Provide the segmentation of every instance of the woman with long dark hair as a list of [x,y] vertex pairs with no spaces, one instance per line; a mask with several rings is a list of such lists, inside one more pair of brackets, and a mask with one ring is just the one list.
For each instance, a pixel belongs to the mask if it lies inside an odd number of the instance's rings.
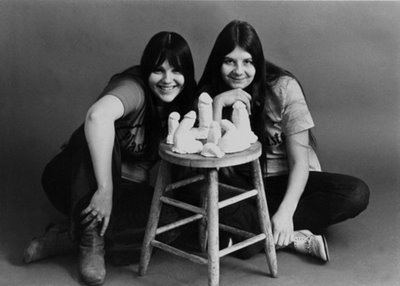
[[[61,212],[71,218],[71,231],[79,247],[79,269],[82,280],[88,284],[95,285],[103,283],[106,274],[104,261],[105,245],[104,236],[111,236],[111,232],[120,226],[118,219],[125,216],[124,210],[133,212],[137,223],[144,227],[146,223],[148,206],[144,205],[142,196],[137,194],[147,190],[151,199],[151,189],[149,185],[149,174],[158,159],[157,149],[159,142],[167,133],[167,117],[172,110],[184,113],[192,108],[194,91],[196,87],[192,54],[186,41],[175,32],[159,32],[151,38],[144,50],[140,64],[113,76],[98,99],[88,110],[85,122],[72,136],[62,152],[47,165],[42,177],[43,188],[52,204]],[[33,240],[25,251],[25,261],[29,262],[43,258],[58,251],[50,248],[63,244],[56,235],[52,235],[50,230],[48,237]],[[126,175],[130,181],[125,180]]]
[[[236,20],[229,23],[218,36],[210,55],[199,83],[199,90],[208,92],[213,98],[214,120],[220,121],[222,117],[229,116],[230,106],[239,99],[246,104],[250,114],[252,127],[262,144],[263,152],[261,159],[266,193],[272,224],[274,240],[277,248],[290,246],[297,251],[315,256],[325,261],[330,260],[326,241],[324,237],[314,233],[319,233],[328,226],[356,216],[366,208],[369,200],[369,189],[364,182],[351,176],[322,172],[315,150],[316,146],[311,131],[314,124],[305,99],[301,85],[293,74],[265,60],[261,43],[255,30],[249,23]],[[248,229],[254,231],[258,224],[252,222],[258,219],[251,203],[239,210],[227,216],[222,215],[221,219]],[[247,180],[251,176],[245,165],[234,168],[222,170],[222,174],[230,178]],[[258,249],[248,248],[247,252],[242,250],[241,256],[248,257]]]

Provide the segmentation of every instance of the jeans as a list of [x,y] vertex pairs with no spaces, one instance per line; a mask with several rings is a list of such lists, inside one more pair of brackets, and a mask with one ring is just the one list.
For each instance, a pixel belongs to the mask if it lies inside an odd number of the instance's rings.
[[[369,189],[365,182],[357,178],[346,175],[323,172],[310,172],[308,180],[293,217],[294,230],[308,229],[314,233],[319,233],[329,226],[343,221],[356,216],[366,209],[369,201]],[[220,221],[225,224],[245,230],[256,234],[260,232],[256,203],[254,200],[245,200],[235,205],[225,208],[220,211]],[[288,180],[288,175],[279,175],[281,176],[268,177],[264,179],[264,184],[268,208],[271,219],[278,209],[284,197],[286,191]],[[238,172],[233,168],[222,168],[219,173],[221,182],[249,189],[252,188],[251,179],[242,172]],[[238,251],[233,254],[236,256],[243,259],[248,258],[262,250],[262,244],[257,244]],[[244,239],[233,234],[233,236],[222,232],[220,241],[222,245],[226,242],[228,237],[232,239],[235,244]],[[232,195],[220,193],[220,198],[223,199]]]
[[[350,218],[353,218],[366,209],[369,202],[369,189],[365,182],[353,176],[324,172],[320,172],[310,171],[307,183],[298,203],[296,210],[293,217],[294,230],[308,229],[314,232],[318,232],[333,224],[343,221]],[[288,180],[288,175],[280,175],[278,176],[268,177],[264,178],[264,185],[270,217],[274,215],[278,209],[284,197],[286,191]],[[251,188],[251,178],[246,175],[242,172],[236,172],[234,168],[225,168],[220,171],[220,181],[241,187]],[[247,212],[253,212],[248,209]]]
[[[361,180],[352,176],[323,172],[310,172],[308,180],[293,217],[294,230],[308,229],[314,232],[318,232],[327,227],[350,218],[353,218],[366,209],[369,201],[369,187]],[[272,215],[276,212],[283,199],[287,185],[288,179],[288,174],[283,176],[269,177],[264,180],[269,210]]]

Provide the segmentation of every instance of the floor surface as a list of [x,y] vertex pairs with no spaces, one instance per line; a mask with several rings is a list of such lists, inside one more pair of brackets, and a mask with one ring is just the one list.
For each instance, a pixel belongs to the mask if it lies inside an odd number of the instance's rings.
[[[279,272],[279,278],[269,278],[265,257],[261,254],[245,261],[230,257],[226,257],[221,260],[221,274],[220,285],[288,285],[349,285],[399,285],[400,278],[399,215],[400,198],[397,185],[369,183],[372,191],[369,208],[358,217],[328,228],[327,237],[332,261],[324,265],[311,258],[284,251],[277,252]],[[32,236],[41,232],[48,213],[46,205],[34,210],[14,196],[3,209],[0,218],[1,235],[0,242],[0,285],[60,285],[81,285],[77,277],[76,258],[72,255],[48,259],[28,265],[21,264],[22,249]],[[137,264],[124,267],[107,266],[107,278],[104,285],[137,285],[150,286],[207,285],[207,267],[159,251],[152,257],[147,275],[143,277],[137,276]]]

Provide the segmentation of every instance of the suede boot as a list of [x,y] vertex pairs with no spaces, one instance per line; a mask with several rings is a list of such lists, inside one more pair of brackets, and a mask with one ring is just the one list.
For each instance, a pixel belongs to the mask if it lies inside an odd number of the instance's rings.
[[29,263],[50,257],[72,253],[73,253],[76,247],[69,235],[69,229],[67,224],[49,224],[46,228],[45,232],[42,236],[38,237],[32,239],[24,250],[23,259],[24,263]]
[[89,285],[100,285],[104,282],[106,274],[105,266],[104,253],[105,255],[104,246],[104,238],[100,236],[97,227],[92,228],[83,230],[80,237],[79,250],[79,271],[82,281]]

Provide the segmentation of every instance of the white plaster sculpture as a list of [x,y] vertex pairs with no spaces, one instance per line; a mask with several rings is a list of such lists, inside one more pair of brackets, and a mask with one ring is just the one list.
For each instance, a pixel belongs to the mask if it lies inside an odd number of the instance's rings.
[[203,148],[200,154],[203,156],[208,157],[213,157],[222,158],[225,154],[226,153],[222,152],[218,145],[217,145],[214,143],[206,143],[203,147]]
[[221,138],[218,145],[223,153],[233,153],[242,151],[250,147],[250,142],[249,138],[243,137],[243,135],[231,121],[225,119],[223,120],[222,120],[220,124],[223,131],[225,131],[224,135]]
[[232,116],[232,123],[236,126],[237,130],[241,135],[244,138],[248,139],[250,143],[251,144],[255,143],[258,139],[258,138],[251,129],[250,121],[248,112],[247,111],[245,104],[241,101],[237,101],[233,104],[232,109],[233,107]]
[[[233,106],[232,117],[232,122],[225,119],[220,122],[212,121],[212,98],[206,93],[202,93],[199,97],[198,105],[199,115],[199,128],[193,128],[196,118],[196,113],[192,110],[184,116],[179,124],[180,115],[176,112],[170,113],[168,121],[168,135],[166,140],[168,144],[173,144],[172,151],[180,154],[195,153],[199,153],[204,156],[209,157],[216,157],[221,158],[226,153],[240,152],[250,147],[250,145],[257,141],[257,137],[251,129],[250,120],[245,104],[240,101],[235,102]],[[198,139],[207,139],[205,145]]]
[[166,139],[166,143],[169,144],[174,144],[174,142],[173,141],[175,132],[179,125],[180,115],[178,112],[171,112],[168,119],[168,134]]
[[207,138],[207,143],[215,143],[217,146],[218,144],[222,134],[221,128],[220,124],[216,121],[213,121],[210,126],[210,129]]
[[216,121],[213,121],[210,126],[209,133],[208,132],[207,142],[203,147],[201,154],[202,155],[206,157],[216,157],[220,158],[224,156],[225,155],[218,146],[221,136],[221,128],[220,124]]
[[196,115],[195,111],[189,111],[184,117],[181,121],[174,134],[173,139],[174,146],[172,147],[172,151],[178,153],[183,154],[200,153],[203,148],[203,144],[194,137],[190,131],[194,124],[196,119]]
[[198,115],[199,127],[195,128],[192,128],[191,132],[192,132],[196,139],[205,139],[207,138],[210,126],[213,120],[213,110],[212,105],[213,101],[209,94],[205,92],[204,92],[202,93],[201,93],[198,99]]

